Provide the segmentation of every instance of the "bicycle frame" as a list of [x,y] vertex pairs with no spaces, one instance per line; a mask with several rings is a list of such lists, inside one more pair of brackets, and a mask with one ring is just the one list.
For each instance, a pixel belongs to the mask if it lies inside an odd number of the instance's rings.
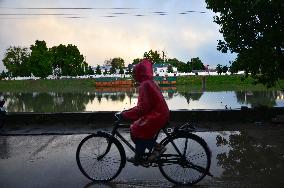
[[135,154],[135,147],[131,144],[119,133],[117,129],[121,128],[118,126],[121,126],[119,118],[113,125],[114,128],[113,129],[111,132],[111,134],[113,137],[117,136],[120,140],[128,146],[130,150],[132,150]]
[[[171,143],[176,151],[178,155],[168,154],[162,154],[161,156],[165,157],[167,159],[159,159],[159,161],[155,161],[151,163],[164,164],[162,165],[171,164],[181,164],[182,162],[182,166],[192,168],[200,172],[204,172],[204,168],[197,165],[192,164],[192,163],[187,161],[185,157],[186,153],[186,149],[188,144],[188,139],[186,139],[185,144],[184,150],[181,152],[174,142],[172,140]],[[175,136],[175,135],[180,133],[181,132],[186,133],[192,132],[196,129],[193,127],[183,129],[185,128],[183,126],[179,126],[172,131],[170,132],[165,129],[167,128],[162,128],[161,130],[165,133],[166,137],[160,142],[162,143],[168,139]],[[114,127],[112,131],[111,130],[111,134],[114,138],[116,136],[124,143],[135,153],[135,147],[128,142],[118,131],[120,125],[120,120],[118,119],[113,125]],[[108,152],[111,146],[111,144],[110,143],[105,154],[102,155],[104,155]],[[208,172],[206,172],[206,175],[213,176]],[[177,129],[181,128],[180,132]],[[158,132],[157,137],[159,133]]]
[[[130,150],[132,150],[135,154],[135,147],[128,142],[118,131],[117,129],[119,129],[121,125],[120,123],[120,119],[118,119],[113,125],[114,128],[113,129],[111,132],[111,134],[113,137],[117,136],[122,142],[128,146]],[[171,143],[177,152],[178,154],[177,156],[181,157],[185,156],[185,152],[187,151],[183,151],[183,155],[182,153],[178,148],[174,142],[171,142]],[[166,136],[162,142],[171,137],[176,133],[174,132],[170,133],[165,129],[167,128],[162,128],[162,129]],[[108,145],[110,146],[108,146],[105,154],[102,155],[104,156],[108,152],[111,146],[111,144]],[[186,142],[186,147],[187,145],[187,140]],[[157,137],[159,133],[160,134],[159,132],[157,135]]]

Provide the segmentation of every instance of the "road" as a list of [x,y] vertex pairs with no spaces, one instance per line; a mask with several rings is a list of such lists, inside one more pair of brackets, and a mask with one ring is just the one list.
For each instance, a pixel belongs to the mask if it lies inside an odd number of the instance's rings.
[[[91,187],[114,188],[118,187],[127,188],[132,187],[136,188],[141,187],[179,187],[167,181],[161,174],[157,168],[146,168],[133,166],[132,164],[127,164],[118,177],[110,183],[106,184],[93,184],[86,178],[82,175],[77,166],[75,157],[76,149],[82,138],[86,136],[85,131],[79,131],[77,128],[72,131],[63,131],[60,129],[56,131],[45,131],[38,129],[23,129],[5,130],[0,137],[0,182],[1,188],[27,187],[31,188],[60,187],[78,188]],[[196,187],[284,187],[284,182],[283,178],[284,170],[284,129],[283,125],[273,125],[266,127],[266,125],[253,125],[245,130],[242,125],[240,130],[216,131],[208,131],[204,130],[196,133],[205,139],[212,151],[212,162],[210,170],[214,177],[207,177],[200,182]],[[129,134],[127,129],[122,129],[123,135],[129,139]],[[130,151],[126,150],[127,156],[133,155]],[[107,128],[104,130],[108,131],[111,129]]]

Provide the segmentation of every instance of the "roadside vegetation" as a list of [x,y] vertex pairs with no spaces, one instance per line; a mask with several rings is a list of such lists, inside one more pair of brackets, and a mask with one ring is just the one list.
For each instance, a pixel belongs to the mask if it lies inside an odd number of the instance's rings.
[[38,80],[1,80],[0,83],[0,91],[4,92],[73,92],[90,91],[94,91],[95,89],[95,80],[93,79],[66,79],[54,80],[40,79]]

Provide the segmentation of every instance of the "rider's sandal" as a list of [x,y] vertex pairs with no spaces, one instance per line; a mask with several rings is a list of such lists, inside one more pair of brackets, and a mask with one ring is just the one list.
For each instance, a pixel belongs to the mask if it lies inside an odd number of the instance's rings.
[[160,155],[166,151],[166,149],[163,145],[157,144],[154,149],[154,150],[148,158],[148,161],[155,161]]

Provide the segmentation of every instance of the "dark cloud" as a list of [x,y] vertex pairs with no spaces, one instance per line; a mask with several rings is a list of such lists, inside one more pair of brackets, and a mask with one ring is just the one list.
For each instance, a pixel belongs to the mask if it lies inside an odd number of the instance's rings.
[[167,12],[159,11],[154,12],[152,13],[161,14],[167,14]]
[[207,13],[204,11],[197,11],[193,10],[189,10],[184,12],[191,13]]
[[108,15],[107,16],[103,16],[103,17],[114,18],[112,17],[116,17],[118,16]]
[[86,18],[84,17],[76,16],[72,16],[70,17],[64,17],[67,18],[73,19]]
[[124,15],[129,13],[123,12],[116,12],[115,13],[111,13],[111,14],[120,15]]

